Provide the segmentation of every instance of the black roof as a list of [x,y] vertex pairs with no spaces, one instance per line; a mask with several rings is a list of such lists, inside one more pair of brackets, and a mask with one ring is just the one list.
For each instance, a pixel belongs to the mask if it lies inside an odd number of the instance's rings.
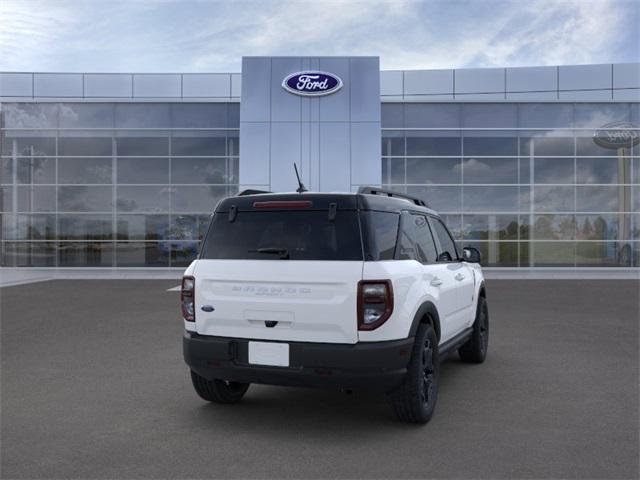
[[[422,205],[417,204],[413,199],[382,194],[362,193],[319,193],[315,192],[295,193],[258,193],[248,192],[234,197],[229,197],[220,201],[215,209],[216,213],[228,212],[234,206],[239,211],[254,211],[260,209],[253,205],[257,202],[298,201],[311,201],[311,210],[328,210],[330,204],[335,203],[337,210],[369,210],[399,212],[406,210],[427,213],[433,215],[438,215],[436,212]],[[283,205],[282,210],[289,209]],[[383,192],[377,188],[375,192]]]

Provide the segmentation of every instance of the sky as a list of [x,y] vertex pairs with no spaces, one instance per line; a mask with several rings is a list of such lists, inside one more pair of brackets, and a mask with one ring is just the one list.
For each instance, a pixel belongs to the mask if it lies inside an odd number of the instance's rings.
[[582,64],[640,61],[640,0],[451,0],[447,1],[381,0],[308,1],[304,0],[221,1],[79,0],[0,0],[0,71],[141,72],[240,72],[242,55],[379,55],[382,69],[411,69]]

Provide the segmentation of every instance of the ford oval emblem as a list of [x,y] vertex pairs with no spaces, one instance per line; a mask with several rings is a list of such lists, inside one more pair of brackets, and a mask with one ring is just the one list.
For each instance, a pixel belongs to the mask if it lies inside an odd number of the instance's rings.
[[319,71],[305,71],[303,72],[297,72],[287,76],[283,81],[282,85],[284,89],[294,94],[304,96],[322,96],[334,93],[341,89],[343,84],[340,77],[330,73]]
[[605,125],[595,131],[593,135],[593,139],[595,143],[604,148],[614,149],[621,148],[629,148],[640,143],[640,128],[636,125],[626,122],[614,122]]

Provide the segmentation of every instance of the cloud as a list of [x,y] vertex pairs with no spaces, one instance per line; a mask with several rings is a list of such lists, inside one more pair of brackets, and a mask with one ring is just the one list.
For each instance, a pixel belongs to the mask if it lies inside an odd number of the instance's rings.
[[293,0],[269,1],[124,1],[84,0],[72,1],[2,0],[0,4],[0,70],[53,71],[197,71],[239,71],[242,55],[380,55],[382,69],[474,67],[622,62],[640,60],[640,2],[633,0],[568,0],[488,1],[334,0],[327,1]]

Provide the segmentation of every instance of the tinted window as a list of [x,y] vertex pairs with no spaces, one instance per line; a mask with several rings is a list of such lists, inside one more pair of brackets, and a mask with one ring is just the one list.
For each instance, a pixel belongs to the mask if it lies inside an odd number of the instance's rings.
[[412,259],[416,260],[422,263],[432,262],[436,260],[436,248],[425,216],[421,215],[408,214],[403,217],[401,234],[400,239],[400,246],[399,259],[403,260]]
[[434,232],[438,239],[440,244],[440,254],[444,254],[448,253],[451,259],[453,260],[457,259],[458,256],[456,251],[455,244],[445,227],[441,221],[436,219],[432,219],[432,224]]
[[394,258],[394,254],[398,231],[399,218],[399,214],[387,212],[365,211],[361,216],[366,233],[367,231],[365,244],[366,254],[366,260],[374,261],[383,260],[390,260]]
[[329,221],[327,211],[275,211],[271,212],[239,212],[235,221],[230,222],[227,214],[223,213],[215,215],[211,224],[202,253],[203,259],[232,259],[277,260],[284,256],[281,252],[286,251],[291,260],[363,260],[361,240],[357,213],[349,211],[338,211],[334,221]]

